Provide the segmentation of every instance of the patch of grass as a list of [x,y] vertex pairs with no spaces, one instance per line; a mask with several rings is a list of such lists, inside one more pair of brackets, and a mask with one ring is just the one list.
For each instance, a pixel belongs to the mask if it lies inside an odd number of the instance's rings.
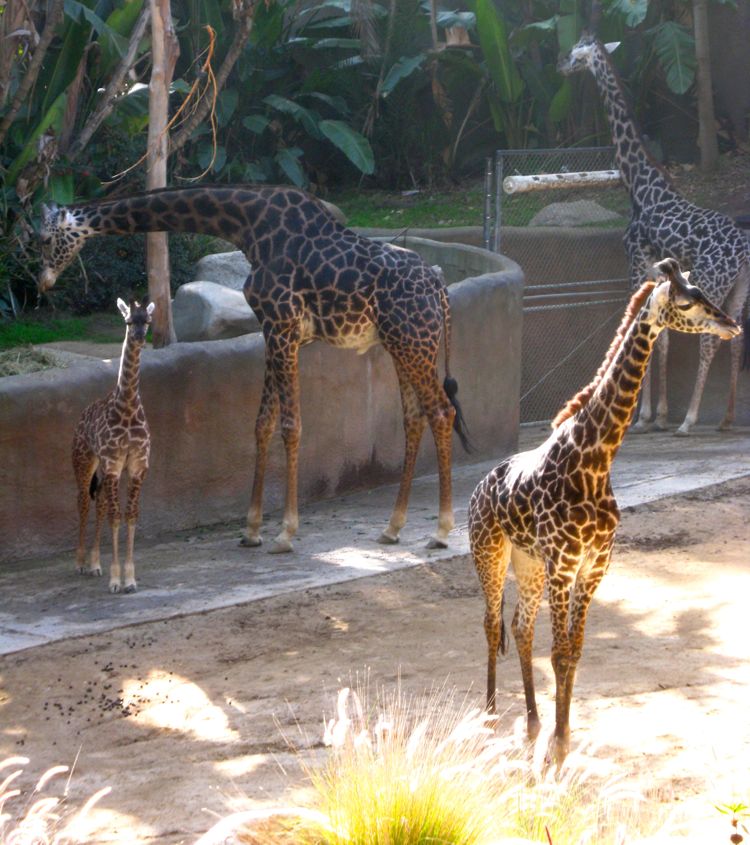
[[110,314],[94,314],[89,316],[39,317],[30,317],[18,320],[0,322],[0,350],[31,345],[36,345],[58,341],[87,341],[95,343],[107,343],[121,341],[124,335],[123,323],[120,315]]
[[[422,700],[382,694],[370,713],[357,694],[346,688],[339,693],[337,715],[327,726],[325,739],[331,750],[328,760],[317,768],[305,766],[311,786],[304,808],[287,807],[237,814],[233,841],[255,845],[288,842],[302,845],[489,845],[502,842],[529,843],[620,845],[625,841],[635,843],[664,827],[663,816],[637,790],[608,775],[605,762],[584,757],[580,752],[571,754],[559,772],[545,764],[546,737],[530,751],[520,731],[509,737],[496,736],[484,712],[463,706],[444,690]],[[213,845],[224,840],[233,824],[225,819],[215,832],[202,837],[196,845]]]

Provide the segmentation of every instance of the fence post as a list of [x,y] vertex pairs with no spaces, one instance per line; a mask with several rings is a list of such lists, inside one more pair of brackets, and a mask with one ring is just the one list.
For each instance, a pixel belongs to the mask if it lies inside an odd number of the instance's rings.
[[487,157],[485,165],[484,186],[483,228],[483,244],[485,249],[490,249],[492,218],[492,197],[493,175],[493,161],[492,157]]
[[494,235],[492,248],[494,252],[499,253],[501,246],[502,205],[503,176],[504,166],[503,151],[497,149],[495,163],[495,207],[494,230]]

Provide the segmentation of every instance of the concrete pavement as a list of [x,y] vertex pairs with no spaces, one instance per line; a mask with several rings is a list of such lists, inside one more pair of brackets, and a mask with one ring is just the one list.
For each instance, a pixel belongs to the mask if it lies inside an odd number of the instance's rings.
[[[454,470],[455,529],[448,550],[426,550],[425,543],[435,526],[437,510],[437,477],[429,475],[415,480],[408,519],[398,546],[380,546],[374,541],[386,523],[396,494],[395,484],[303,507],[299,534],[293,555],[273,556],[264,548],[239,548],[241,521],[163,536],[154,542],[136,540],[136,573],[140,590],[131,596],[108,594],[109,542],[103,545],[104,578],[78,577],[74,572],[73,553],[0,566],[0,655],[69,637],[100,635],[115,628],[236,605],[275,595],[387,572],[425,562],[448,559],[468,553],[466,507],[474,486],[497,460],[458,467]],[[727,433],[699,427],[692,438],[678,438],[669,433],[632,434],[627,437],[613,466],[613,484],[620,506],[624,508],[750,474],[750,428]],[[543,440],[549,429],[537,426],[521,430],[520,448],[531,448]],[[270,539],[278,528],[280,513],[271,513],[264,536]],[[69,533],[74,543],[75,525]]]

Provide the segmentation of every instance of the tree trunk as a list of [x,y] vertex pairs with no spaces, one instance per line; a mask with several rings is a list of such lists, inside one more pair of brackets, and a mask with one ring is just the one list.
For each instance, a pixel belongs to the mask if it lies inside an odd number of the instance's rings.
[[[149,121],[147,167],[147,189],[166,187],[168,138],[167,134],[169,90],[179,49],[171,18],[170,0],[151,0],[152,70],[149,87]],[[149,299],[156,304],[152,326],[153,346],[158,349],[176,341],[172,320],[168,236],[166,232],[151,232],[146,234],[146,255]]]
[[710,60],[707,0],[693,0],[693,16],[697,69],[697,80],[699,131],[698,141],[701,155],[700,166],[703,171],[710,171],[716,168],[718,160],[718,145],[716,132]]

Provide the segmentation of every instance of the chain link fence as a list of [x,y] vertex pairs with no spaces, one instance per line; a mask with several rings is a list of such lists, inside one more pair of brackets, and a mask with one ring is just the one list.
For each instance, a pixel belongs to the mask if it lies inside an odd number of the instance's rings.
[[502,189],[505,177],[615,170],[614,147],[543,150],[498,150],[491,179],[486,180],[485,238],[491,247],[518,262],[525,273],[521,398],[521,423],[549,421],[566,401],[593,377],[608,347],[630,294],[626,259],[622,238],[629,214],[629,197],[620,182],[606,186],[544,189],[508,194]]

